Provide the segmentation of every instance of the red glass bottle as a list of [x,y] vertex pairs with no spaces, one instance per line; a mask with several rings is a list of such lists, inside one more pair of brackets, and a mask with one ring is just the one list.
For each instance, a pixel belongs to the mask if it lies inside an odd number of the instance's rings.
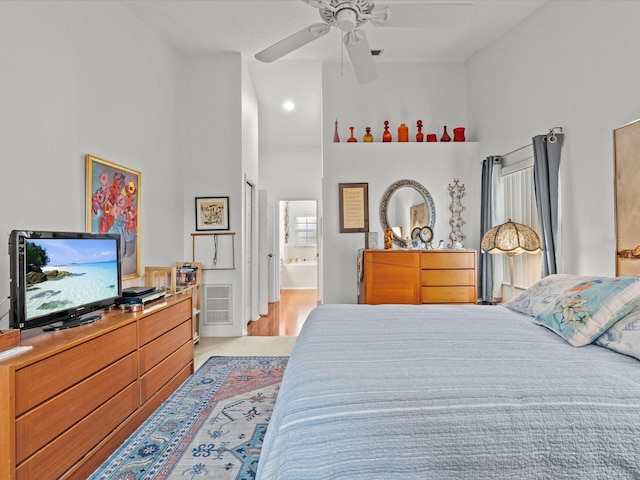
[[382,141],[385,142],[391,142],[392,140],[392,135],[389,131],[389,122],[385,120],[384,125],[384,131],[382,137]]
[[347,140],[348,143],[352,143],[357,142],[357,140],[354,136],[354,128],[356,127],[351,126],[350,128],[349,126],[350,132],[350,136]]
[[340,141],[338,130],[338,122],[336,118],[334,129],[333,143],[339,143]]
[[442,135],[440,139],[441,142],[450,142],[451,140],[451,138],[447,131],[447,127],[445,126],[444,125],[444,130]]
[[417,123],[417,127],[416,142],[423,142],[424,140],[424,135],[422,132],[422,128],[423,124],[421,120],[418,120]]

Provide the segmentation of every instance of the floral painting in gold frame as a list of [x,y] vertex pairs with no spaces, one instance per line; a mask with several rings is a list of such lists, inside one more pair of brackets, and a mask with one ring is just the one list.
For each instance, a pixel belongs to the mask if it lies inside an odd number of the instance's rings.
[[141,173],[91,155],[86,155],[86,196],[87,202],[86,225],[87,231],[95,233],[118,233],[121,237],[121,268],[123,280],[140,277],[140,199]]

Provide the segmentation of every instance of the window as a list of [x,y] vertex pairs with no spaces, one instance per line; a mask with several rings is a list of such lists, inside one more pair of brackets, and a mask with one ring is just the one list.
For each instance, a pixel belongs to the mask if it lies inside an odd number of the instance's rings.
[[[536,207],[533,174],[533,154],[530,146],[529,148],[530,156],[514,164],[502,168],[502,184],[504,204],[504,219],[527,225],[539,234],[539,227],[538,216]],[[531,254],[525,254],[514,256],[514,285],[519,288],[528,288],[541,278],[541,253]],[[503,261],[503,277],[509,283],[509,262]]]
[[317,243],[317,221],[315,215],[297,215],[295,218],[296,246],[315,246]]

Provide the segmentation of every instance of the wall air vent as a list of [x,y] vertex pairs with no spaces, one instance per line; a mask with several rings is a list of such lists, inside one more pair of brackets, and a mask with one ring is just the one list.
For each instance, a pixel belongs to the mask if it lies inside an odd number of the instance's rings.
[[383,50],[382,49],[379,49],[375,50],[371,50],[371,55],[375,57],[380,56],[382,54]]

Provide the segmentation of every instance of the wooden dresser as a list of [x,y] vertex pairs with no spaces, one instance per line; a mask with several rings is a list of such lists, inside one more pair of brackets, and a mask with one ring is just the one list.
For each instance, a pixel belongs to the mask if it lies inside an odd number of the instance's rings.
[[56,479],[85,479],[186,379],[193,373],[192,307],[190,296],[177,296],[147,305],[143,311],[133,313],[118,311],[104,313],[101,320],[92,324],[55,332],[23,331],[21,345],[32,345],[32,350],[0,361],[0,478],[9,480]]
[[358,303],[371,304],[393,303],[398,304],[420,304],[477,303],[477,262],[475,250],[390,250],[363,250],[362,270],[359,282]]

